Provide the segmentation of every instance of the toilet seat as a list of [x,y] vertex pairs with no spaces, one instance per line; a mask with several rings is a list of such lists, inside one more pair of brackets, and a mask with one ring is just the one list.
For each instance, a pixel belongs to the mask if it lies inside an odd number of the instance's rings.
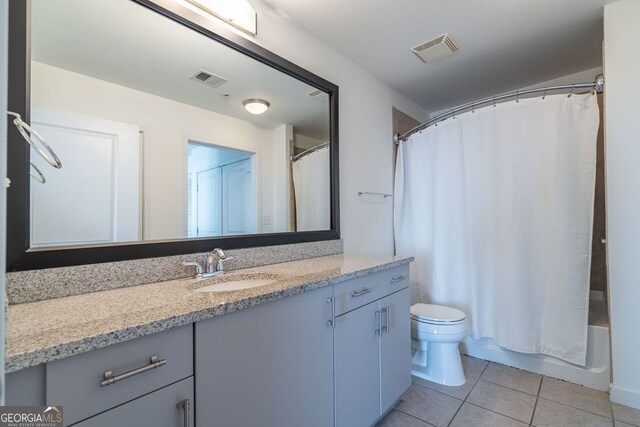
[[412,320],[421,323],[436,325],[456,325],[464,323],[466,320],[466,316],[464,312],[450,307],[432,304],[414,304],[410,310]]

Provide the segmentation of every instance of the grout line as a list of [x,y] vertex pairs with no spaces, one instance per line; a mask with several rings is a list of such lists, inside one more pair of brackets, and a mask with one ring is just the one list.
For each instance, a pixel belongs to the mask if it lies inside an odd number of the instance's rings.
[[459,401],[464,402],[464,400],[460,398],[449,395],[438,390],[433,389],[426,385],[416,381],[415,385],[426,389],[429,391],[434,392],[455,400]]
[[529,425],[525,422],[520,420],[504,414],[495,411],[478,405],[470,402],[465,402],[472,406],[485,410],[506,418],[511,419],[525,425]]
[[[538,399],[542,399],[558,404],[589,413],[595,415],[605,418],[607,418],[606,416],[599,413],[596,413],[586,409],[577,407],[572,405],[554,400],[540,396],[541,386],[538,395]],[[613,411],[612,406],[610,399],[609,400],[609,404],[611,412],[610,419],[614,419]],[[584,388],[592,390],[600,391],[602,390],[593,389],[585,386],[574,384],[580,387],[584,387]],[[543,375],[542,381],[546,378],[556,379],[555,378]],[[573,383],[567,382],[571,385]],[[563,380],[559,381],[568,382]],[[537,401],[536,404],[537,406]]]
[[537,398],[540,399],[544,400],[574,409],[581,411],[604,418],[613,420],[613,417],[609,418],[607,418],[607,416],[581,408],[564,403],[549,399],[541,397]]
[[[501,384],[485,379],[481,379],[482,381],[495,385],[511,390],[528,395],[529,396],[537,397],[537,394],[533,394],[517,389]],[[538,394],[539,392],[539,387],[538,389]]]
[[449,427],[459,412],[460,410],[467,400],[468,397],[471,393],[477,384],[491,362],[487,361],[484,362],[487,362],[481,373],[479,375],[475,382],[466,395],[462,403],[456,411],[447,425],[447,427]]
[[475,388],[477,384],[480,380],[482,376],[488,367],[491,362],[486,361],[488,362],[487,363],[475,382],[473,386],[467,394],[464,399],[463,402],[466,402],[468,397]]
[[541,376],[537,394],[536,395],[536,399],[530,421],[529,426],[533,426],[533,422],[535,414],[537,408],[537,404],[539,400],[540,393],[543,380],[544,380],[544,376]]
[[435,425],[428,422],[420,418],[402,410],[397,408],[393,408],[393,410],[400,412],[413,418],[430,426],[434,426],[435,427]]
[[611,400],[609,398],[609,407],[610,407],[612,423],[613,427],[615,427],[616,426],[616,422],[613,410],[613,408]]

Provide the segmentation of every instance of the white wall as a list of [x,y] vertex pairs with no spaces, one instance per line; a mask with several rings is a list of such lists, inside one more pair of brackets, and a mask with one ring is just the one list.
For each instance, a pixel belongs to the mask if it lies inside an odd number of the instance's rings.
[[[589,69],[575,73],[558,77],[550,80],[541,82],[525,87],[514,89],[512,90],[523,90],[547,86],[562,85],[576,83],[583,83],[595,81],[595,77],[600,74],[602,74],[602,67],[597,67],[595,68]],[[434,117],[445,112],[450,110],[456,106],[450,106],[448,108],[436,111],[430,113],[429,117]],[[543,94],[538,94],[534,96],[540,96]],[[567,92],[559,92],[563,94]],[[550,94],[554,92],[549,92]],[[472,100],[467,101],[471,102]]]
[[362,190],[392,193],[393,187],[392,106],[397,108],[418,119],[425,119],[426,111],[378,80],[363,68],[319,39],[294,24],[259,1],[251,0],[258,15],[258,36],[250,39],[269,50],[339,86],[339,98],[341,234],[344,239],[345,252],[369,254],[393,254],[392,201],[388,199],[381,204],[367,204],[358,198],[357,192]]
[[640,334],[638,330],[640,323],[640,122],[638,117],[640,94],[640,53],[637,48],[640,37],[640,2],[636,0],[620,0],[606,6],[604,12],[605,132],[607,203],[607,238],[612,355],[613,381],[610,400],[640,409]]
[[[273,171],[273,130],[262,128],[245,121],[195,107],[34,61],[32,65],[32,105],[53,110],[74,112],[105,119],[138,125],[144,133],[144,240],[175,238],[187,235],[186,185],[187,167],[187,145],[188,139],[229,147],[256,153],[256,174],[259,178],[258,196],[261,201],[258,216],[265,214],[273,216],[273,177],[285,173],[285,169]],[[271,225],[261,230],[267,232],[272,230]]]
[[314,147],[320,144],[328,142],[326,140],[321,140],[313,138],[308,137],[304,135],[298,134],[294,134],[295,147],[305,149],[309,149]]

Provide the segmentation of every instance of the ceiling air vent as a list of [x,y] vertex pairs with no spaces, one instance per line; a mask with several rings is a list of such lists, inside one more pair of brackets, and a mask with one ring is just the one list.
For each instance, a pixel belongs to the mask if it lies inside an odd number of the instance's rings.
[[328,95],[327,93],[323,91],[318,89],[308,93],[308,97],[309,96],[319,101],[323,102],[327,102],[328,100]]
[[193,80],[205,84],[214,88],[216,88],[227,82],[228,80],[224,78],[207,71],[201,69],[190,78]]
[[417,55],[424,63],[431,63],[453,54],[460,48],[449,34],[447,33],[424,43],[411,49],[413,53]]

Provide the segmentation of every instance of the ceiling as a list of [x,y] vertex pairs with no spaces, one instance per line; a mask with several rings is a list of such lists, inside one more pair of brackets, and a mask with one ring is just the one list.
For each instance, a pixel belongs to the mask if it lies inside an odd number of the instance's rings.
[[[497,93],[515,89],[601,65],[602,22],[603,6],[615,0],[324,0],[262,0],[276,11],[312,33],[362,66],[375,76],[428,111],[434,111]],[[432,64],[424,64],[411,52],[411,48],[447,32],[451,34],[461,48],[454,55]]]
[[[296,133],[323,140],[329,138],[329,105],[327,96],[316,99],[308,95],[315,88],[267,66],[128,0],[32,0],[32,59],[44,63],[180,102],[241,119],[270,128],[287,123],[293,125]],[[190,79],[200,68],[228,79],[222,86],[214,88]],[[263,115],[252,115],[243,108],[242,101],[250,98],[262,98],[272,105]],[[230,94],[226,100],[222,94]]]

